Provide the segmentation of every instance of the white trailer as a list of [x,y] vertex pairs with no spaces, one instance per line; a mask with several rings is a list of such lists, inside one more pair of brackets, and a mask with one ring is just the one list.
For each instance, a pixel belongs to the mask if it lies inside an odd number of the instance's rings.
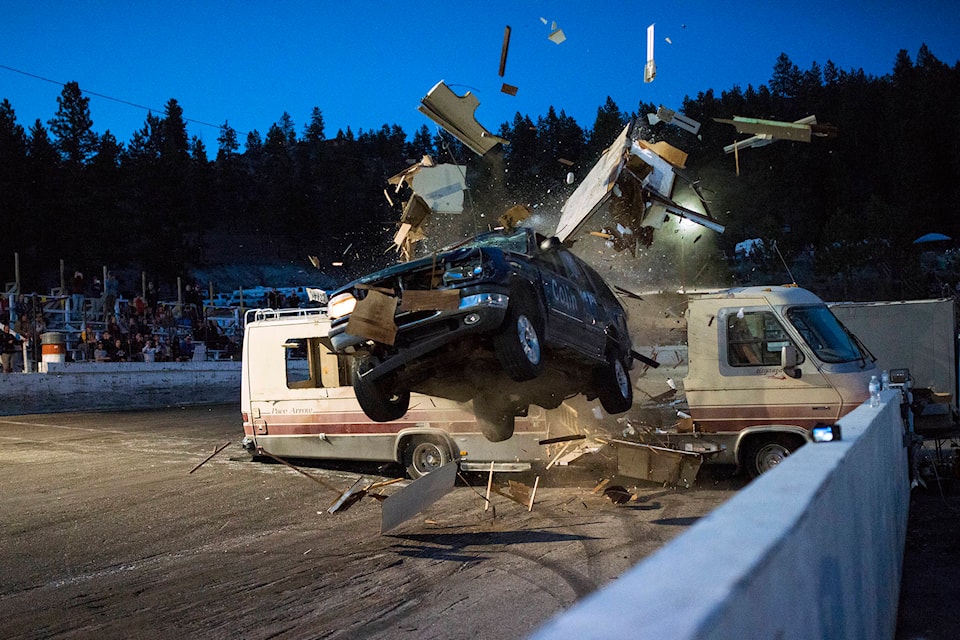
[[245,447],[255,455],[268,453],[280,457],[395,462],[403,463],[413,479],[456,459],[462,470],[489,471],[492,462],[495,471],[525,471],[549,454],[539,442],[550,437],[550,426],[554,427],[554,436],[573,433],[575,426],[558,418],[563,411],[556,411],[548,422],[547,411],[531,406],[529,416],[517,418],[515,436],[503,442],[491,443],[481,432],[469,404],[413,393],[408,412],[398,420],[378,423],[370,420],[359,406],[351,384],[353,359],[333,354],[326,346],[330,322],[324,308],[279,310],[261,309],[247,312],[242,354],[241,406]]

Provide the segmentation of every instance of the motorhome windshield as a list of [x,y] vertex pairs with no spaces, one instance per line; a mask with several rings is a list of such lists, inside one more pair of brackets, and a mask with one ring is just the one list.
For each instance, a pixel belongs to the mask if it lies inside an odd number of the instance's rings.
[[793,307],[787,311],[787,317],[819,360],[826,363],[840,363],[856,361],[864,358],[861,351],[833,314],[824,306]]

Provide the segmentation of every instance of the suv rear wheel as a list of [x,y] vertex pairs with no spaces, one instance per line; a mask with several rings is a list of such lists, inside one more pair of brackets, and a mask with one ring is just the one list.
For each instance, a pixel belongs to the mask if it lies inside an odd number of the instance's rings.
[[606,366],[599,368],[596,372],[596,383],[598,397],[605,411],[610,414],[622,413],[630,409],[633,403],[633,389],[629,374],[622,357],[612,350],[608,353],[608,362]]
[[515,426],[515,413],[512,407],[505,403],[490,399],[486,396],[478,396],[473,399],[473,408],[480,430],[487,439],[492,442],[499,442],[509,439],[513,434]]
[[379,422],[389,422],[400,418],[408,411],[410,400],[410,390],[396,390],[390,383],[389,375],[372,381],[362,378],[361,373],[370,370],[373,365],[367,360],[363,360],[358,365],[353,374],[353,387],[358,402],[366,415],[372,420]]

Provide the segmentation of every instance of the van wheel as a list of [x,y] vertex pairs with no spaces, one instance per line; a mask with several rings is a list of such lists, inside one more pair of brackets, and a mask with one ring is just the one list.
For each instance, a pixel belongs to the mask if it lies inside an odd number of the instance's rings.
[[804,443],[800,438],[784,434],[777,434],[764,437],[755,437],[744,444],[744,453],[741,459],[741,463],[746,469],[751,478],[755,478],[778,465]]
[[524,381],[536,378],[543,372],[543,366],[542,321],[535,301],[530,301],[515,293],[511,298],[505,321],[499,332],[493,336],[495,352],[502,367],[514,381]]
[[379,422],[389,422],[400,418],[408,411],[410,400],[410,390],[395,390],[390,383],[390,375],[371,381],[364,380],[360,374],[369,370],[373,365],[367,359],[359,363],[353,374],[353,387],[358,402],[366,415],[372,420]]
[[413,439],[404,452],[404,462],[408,475],[415,480],[441,467],[451,461],[451,456],[447,446],[435,438],[419,437]]
[[515,411],[507,404],[490,400],[485,396],[478,396],[473,399],[473,408],[479,427],[486,439],[492,442],[499,442],[507,440],[513,436],[515,425]]
[[611,351],[608,356],[608,362],[606,366],[596,370],[596,385],[598,397],[605,411],[610,414],[622,413],[630,409],[633,403],[633,386],[628,371],[622,357]]

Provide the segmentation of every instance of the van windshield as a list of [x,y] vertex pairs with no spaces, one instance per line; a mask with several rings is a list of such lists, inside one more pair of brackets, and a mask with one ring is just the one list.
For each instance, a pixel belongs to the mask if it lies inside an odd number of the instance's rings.
[[787,311],[787,317],[819,360],[826,363],[842,363],[862,360],[864,357],[855,342],[834,315],[824,306],[793,307]]

